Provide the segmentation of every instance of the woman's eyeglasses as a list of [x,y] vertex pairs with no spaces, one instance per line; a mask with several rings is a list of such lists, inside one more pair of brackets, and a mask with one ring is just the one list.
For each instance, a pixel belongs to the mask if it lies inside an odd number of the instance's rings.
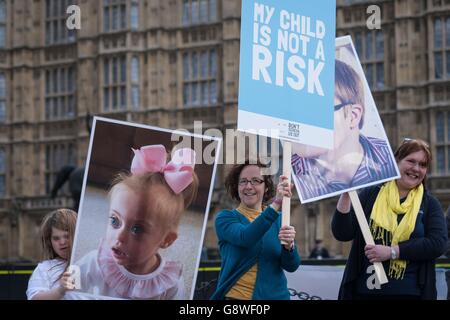
[[251,180],[243,179],[239,180],[239,185],[241,186],[245,186],[250,182],[251,185],[253,186],[262,184],[264,181],[264,180],[256,178],[252,178]]

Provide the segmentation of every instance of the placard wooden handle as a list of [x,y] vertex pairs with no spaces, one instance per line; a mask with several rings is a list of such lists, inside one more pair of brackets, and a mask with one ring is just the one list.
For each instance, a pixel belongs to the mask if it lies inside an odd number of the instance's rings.
[[[355,213],[356,217],[366,244],[374,245],[375,244],[366,219],[362,206],[360,202],[359,197],[356,191],[350,191],[349,194]],[[384,284],[388,282],[388,280],[382,264],[381,262],[376,262],[372,265],[374,265],[375,272],[380,284]]]
[[[287,177],[288,179],[289,185],[290,187],[291,181],[291,160],[292,146],[290,142],[285,141],[283,144],[283,175]],[[282,226],[289,225],[290,225],[290,209],[291,199],[288,197],[283,197],[282,204]],[[280,242],[283,244],[288,244],[283,241]]]

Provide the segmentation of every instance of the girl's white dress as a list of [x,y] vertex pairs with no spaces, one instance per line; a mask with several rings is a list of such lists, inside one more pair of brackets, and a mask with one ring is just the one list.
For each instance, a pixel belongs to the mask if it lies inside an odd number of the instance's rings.
[[80,292],[91,294],[100,298],[99,296],[116,298],[133,299],[154,299],[158,300],[185,299],[184,294],[184,281],[182,275],[182,267],[181,263],[174,261],[168,261],[159,255],[160,264],[156,270],[151,273],[143,275],[134,274],[126,270],[124,267],[117,264],[112,256],[111,249],[102,242],[98,250],[93,250],[78,261],[75,266],[79,267],[81,288]]

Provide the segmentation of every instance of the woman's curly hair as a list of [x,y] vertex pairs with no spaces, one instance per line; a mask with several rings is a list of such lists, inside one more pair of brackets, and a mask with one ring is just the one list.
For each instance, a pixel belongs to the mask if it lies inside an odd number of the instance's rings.
[[[232,167],[225,180],[225,186],[229,195],[235,200],[241,201],[239,195],[238,191],[239,183],[239,178],[241,173],[244,168],[251,165],[255,165],[261,168],[268,168],[268,165],[262,163],[258,160],[254,163],[252,163],[256,161],[251,161],[248,159],[242,164],[237,164]],[[270,175],[263,175],[265,186],[265,191],[263,199],[263,203],[266,203],[270,200],[275,196],[275,188],[274,184]]]

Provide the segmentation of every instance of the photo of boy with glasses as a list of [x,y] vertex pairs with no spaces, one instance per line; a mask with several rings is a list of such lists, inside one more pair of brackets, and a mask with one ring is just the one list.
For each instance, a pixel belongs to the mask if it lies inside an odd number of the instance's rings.
[[[382,126],[381,119],[365,119],[367,101],[364,94],[365,88],[361,77],[353,67],[337,57],[335,64],[334,128],[334,149],[330,150],[297,144],[293,144],[292,148],[293,154],[291,160],[294,176],[294,180],[301,197],[302,202],[309,202],[341,193],[345,190],[366,186],[370,183],[381,182],[398,177],[398,172],[393,155]],[[362,130],[367,120],[379,122],[373,127],[381,131],[374,137],[363,134]],[[357,62],[352,46],[335,46],[339,57],[341,50],[347,54],[342,57],[349,57]],[[351,42],[350,37],[345,37]]]

